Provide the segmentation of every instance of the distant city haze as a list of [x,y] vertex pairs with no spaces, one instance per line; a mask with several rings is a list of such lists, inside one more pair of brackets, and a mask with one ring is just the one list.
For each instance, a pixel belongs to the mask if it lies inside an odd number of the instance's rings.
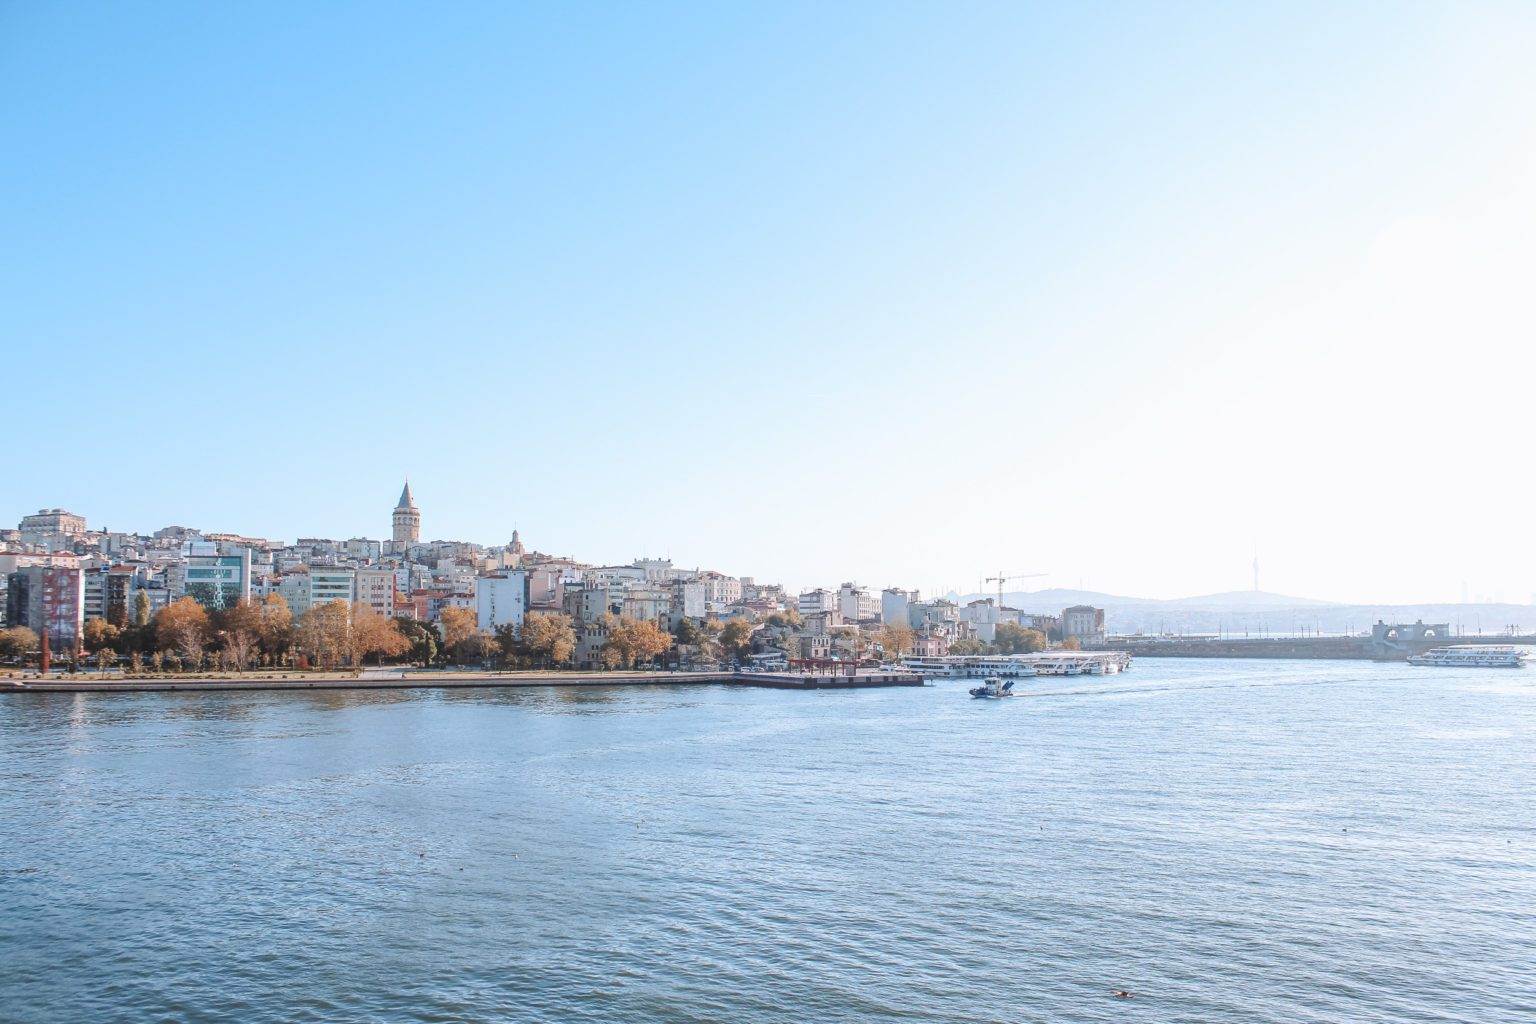
[[1044,572],[1005,589],[1066,588],[1161,599],[1255,588],[1286,595],[1358,603],[1532,602],[1536,576],[1530,473],[1536,326],[1536,7],[1525,5],[1020,7],[994,4],[701,6],[659,17],[651,9],[337,5],[7,5],[0,18],[0,330],[9,427],[0,472],[0,525],[57,505],[111,529],[151,531],[171,523],[269,538],[388,536],[403,475],[420,505],[420,537],[505,543],[516,527],[530,548],[607,564],[648,556],[801,587],[858,583],[960,593],[995,590],[983,577]]

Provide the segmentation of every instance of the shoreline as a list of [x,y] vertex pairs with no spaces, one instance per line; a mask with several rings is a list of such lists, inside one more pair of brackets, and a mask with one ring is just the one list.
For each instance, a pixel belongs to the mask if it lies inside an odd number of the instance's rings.
[[428,672],[346,676],[261,677],[245,679],[98,679],[0,680],[0,693],[114,693],[321,690],[354,690],[685,685],[727,685],[798,690],[847,689],[924,685],[922,678],[911,673],[877,672],[848,676],[813,676],[783,673],[632,671],[600,672]]

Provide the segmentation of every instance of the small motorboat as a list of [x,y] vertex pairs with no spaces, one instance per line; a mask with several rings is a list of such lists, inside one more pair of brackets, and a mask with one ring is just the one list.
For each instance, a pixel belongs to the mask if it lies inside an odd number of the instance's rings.
[[999,698],[1013,695],[1014,680],[1004,680],[996,676],[986,677],[981,686],[971,688],[968,692],[974,698]]

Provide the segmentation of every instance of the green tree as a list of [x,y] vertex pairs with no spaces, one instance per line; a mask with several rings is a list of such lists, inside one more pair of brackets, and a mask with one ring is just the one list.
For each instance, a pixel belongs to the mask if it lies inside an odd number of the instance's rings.
[[738,660],[742,659],[750,652],[752,644],[753,627],[747,620],[737,618],[727,622],[722,628],[719,639],[719,643],[727,655]]
[[1046,636],[1040,632],[1015,623],[1001,623],[996,627],[994,645],[1000,653],[1032,653],[1044,650],[1047,645]]
[[103,619],[92,616],[84,621],[82,629],[82,636],[86,650],[92,653],[97,652],[106,647],[112,646],[117,641],[121,631],[115,626]]
[[677,645],[696,646],[706,640],[706,635],[696,621],[686,617],[681,617],[674,631],[674,638]]
[[135,592],[133,619],[133,625],[140,627],[147,627],[151,620],[151,603],[147,592],[141,589]]
[[913,630],[908,626],[899,622],[885,626],[878,635],[878,641],[886,658],[898,658],[910,653],[913,648]]
[[950,655],[978,655],[988,653],[988,645],[974,638],[962,638],[951,642],[949,649]]
[[522,649],[542,665],[563,665],[569,663],[575,651],[577,638],[571,619],[564,614],[535,612],[526,615],[520,631]]
[[456,641],[452,648],[453,660],[459,664],[476,665],[483,665],[494,659],[498,652],[498,646],[490,635],[476,631]]
[[439,635],[432,626],[409,617],[398,617],[394,620],[397,628],[409,643],[408,655],[411,661],[424,665],[431,665],[439,654]]
[[28,627],[17,625],[0,631],[0,657],[24,659],[40,650],[40,639],[38,634]]

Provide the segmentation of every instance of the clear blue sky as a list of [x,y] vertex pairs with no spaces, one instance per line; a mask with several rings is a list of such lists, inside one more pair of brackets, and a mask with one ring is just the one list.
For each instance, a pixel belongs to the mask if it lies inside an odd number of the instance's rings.
[[[59,504],[115,529],[153,529],[170,522],[273,537],[383,535],[402,475],[410,474],[429,536],[504,542],[515,524],[537,548],[606,562],[647,554],[800,584],[971,586],[983,570],[1050,570],[1040,583],[1163,596],[1248,587],[1256,541],[1267,589],[1340,599],[1455,599],[1464,580],[1473,595],[1529,601],[1536,586],[1529,489],[1536,200],[1536,7],[1526,4],[775,4],[735,5],[60,4],[0,2],[0,326],[7,409],[0,521]],[[1471,492],[1428,482],[1448,462],[1480,481]]]

